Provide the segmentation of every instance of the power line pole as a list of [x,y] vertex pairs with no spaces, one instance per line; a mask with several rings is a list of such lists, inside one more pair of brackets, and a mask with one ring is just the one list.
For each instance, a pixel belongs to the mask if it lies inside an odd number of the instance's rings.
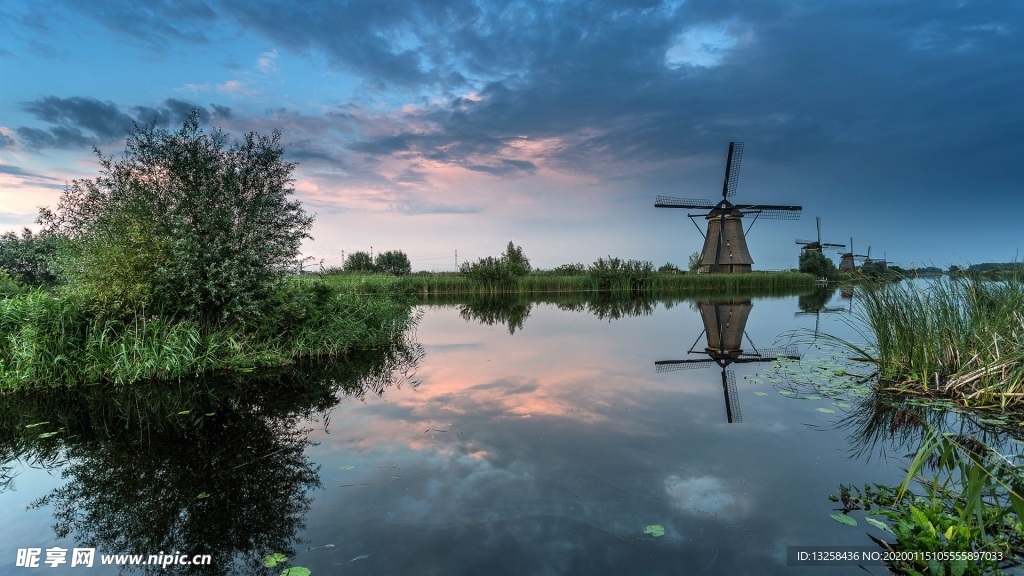
[[458,270],[458,257],[457,248],[455,251],[455,269]]

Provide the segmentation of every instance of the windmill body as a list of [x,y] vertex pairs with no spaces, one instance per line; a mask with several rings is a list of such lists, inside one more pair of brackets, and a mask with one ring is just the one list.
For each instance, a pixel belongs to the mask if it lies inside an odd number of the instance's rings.
[[[856,267],[855,258],[869,258],[868,255],[861,255],[855,254],[853,243],[853,239],[851,236],[850,241],[850,251],[842,254],[839,269],[841,271],[853,271]],[[870,255],[870,247],[869,249],[869,253]]]
[[[734,204],[729,200],[735,196],[744,143],[730,142],[721,201],[716,204],[708,200],[699,200],[662,196],[656,198],[655,208],[708,209],[704,217],[707,221],[705,240],[701,253],[698,271],[702,273],[724,272],[729,273],[744,273],[752,271],[753,260],[747,246],[746,235],[750,227],[745,231],[743,227],[743,217],[752,216],[751,226],[757,219],[798,219],[803,207],[760,204]],[[687,214],[692,220],[700,214]]]

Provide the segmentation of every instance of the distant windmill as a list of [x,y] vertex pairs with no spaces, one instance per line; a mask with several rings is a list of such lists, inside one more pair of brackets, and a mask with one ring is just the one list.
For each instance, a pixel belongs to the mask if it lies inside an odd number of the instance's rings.
[[[764,349],[758,350],[746,335],[745,326],[752,304],[749,300],[722,302],[703,301],[698,304],[704,325],[704,329],[688,350],[688,354],[705,354],[711,359],[684,359],[655,361],[656,371],[660,373],[677,370],[703,368],[718,365],[721,369],[721,378],[726,408],[727,422],[732,423],[742,422],[735,376],[727,367],[734,363],[767,362],[783,357],[794,359],[800,358],[795,347]],[[707,346],[703,351],[695,350],[702,336],[706,336]],[[750,353],[741,348],[744,335],[750,344]]]
[[811,251],[816,251],[821,252],[825,249],[832,248],[845,248],[845,245],[833,243],[823,243],[821,239],[821,221],[820,217],[816,217],[817,235],[817,240],[804,240],[798,239],[794,242],[799,245],[803,245],[802,250]]
[[844,306],[842,307],[830,306],[828,305],[836,290],[825,287],[819,287],[815,292],[799,296],[798,301],[798,306],[801,310],[794,313],[794,317],[798,317],[815,316],[815,325],[814,336],[818,337],[820,326],[820,318],[821,314],[840,313],[846,313],[848,309]]
[[[755,216],[750,226],[759,218],[781,220],[798,219],[802,210],[802,206],[790,206],[759,204],[733,204],[728,200],[735,196],[743,147],[742,142],[730,142],[722,193],[722,200],[716,204],[709,200],[700,200],[662,196],[656,198],[655,208],[711,209],[704,217],[707,221],[707,233],[701,232],[705,239],[700,258],[699,272],[729,272],[742,273],[751,271],[753,262],[748,249],[745,237],[750,228],[744,231],[741,219],[749,214]],[[701,214],[687,214],[696,227],[701,230],[693,218]]]
[[868,258],[868,255],[860,255],[855,253],[852,236],[850,239],[850,251],[846,253],[841,254],[841,260],[839,268],[840,271],[848,271],[856,269],[855,258]]

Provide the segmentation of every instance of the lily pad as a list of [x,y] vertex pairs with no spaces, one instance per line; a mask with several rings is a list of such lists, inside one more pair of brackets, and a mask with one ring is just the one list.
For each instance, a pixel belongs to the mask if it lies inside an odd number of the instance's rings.
[[280,576],[311,576],[311,570],[307,568],[299,566],[296,566],[285,569]]
[[835,410],[829,408],[819,407],[816,410],[823,413],[830,414],[834,414]]
[[182,410],[184,411],[180,411],[176,414],[181,415],[186,415],[190,414],[190,410]]
[[287,556],[282,553],[273,553],[264,558],[263,563],[264,566],[270,568],[274,567],[281,563],[285,562],[287,560]]
[[56,431],[51,431],[53,432],[48,432],[40,434],[39,434],[38,438],[48,438],[56,435],[59,433]]
[[830,514],[830,517],[834,520],[842,524],[850,526],[857,526],[857,521],[853,518],[844,514]]
[[838,407],[843,409],[847,409],[852,408],[852,405],[848,403],[842,402],[833,402],[834,405]]
[[765,396],[769,395],[765,392],[761,392],[759,391],[754,393],[757,396]]
[[44,422],[40,422],[32,424],[26,425],[24,428],[29,429],[44,425],[49,424],[49,420]]
[[340,466],[341,471],[342,470],[350,470],[354,468],[354,466],[350,465]]
[[796,392],[785,390],[780,390],[779,393],[780,394],[787,396],[794,396]]
[[665,533],[665,528],[661,525],[648,525],[644,530],[644,534],[649,534],[654,537],[662,537]]
[[202,492],[196,496],[196,499],[203,499],[211,497],[211,493]]

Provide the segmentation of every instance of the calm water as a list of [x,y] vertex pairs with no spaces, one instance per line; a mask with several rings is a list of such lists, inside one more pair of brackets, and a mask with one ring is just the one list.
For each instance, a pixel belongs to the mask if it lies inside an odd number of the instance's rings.
[[[316,574],[657,574],[838,573],[828,569],[787,567],[787,545],[870,545],[869,526],[845,527],[829,517],[836,505],[827,499],[840,483],[898,482],[901,447],[859,442],[856,427],[838,425],[854,411],[803,391],[791,397],[769,358],[795,354],[813,360],[808,346],[791,347],[780,335],[794,330],[852,334],[843,320],[849,302],[831,291],[823,296],[735,299],[725,303],[649,302],[614,307],[597,303],[523,303],[511,308],[494,304],[424,306],[413,347],[389,358],[364,357],[357,365],[310,368],[307,373],[265,377],[257,386],[220,387],[198,394],[188,386],[142,398],[85,392],[25,398],[14,408],[42,426],[4,432],[5,485],[0,493],[0,573],[118,573],[112,567],[16,569],[17,548],[94,546],[98,553],[213,553],[211,573],[281,573],[252,566],[253,560],[278,550]],[[648,525],[664,526],[662,538],[643,534]],[[731,348],[738,333],[743,353]]]

